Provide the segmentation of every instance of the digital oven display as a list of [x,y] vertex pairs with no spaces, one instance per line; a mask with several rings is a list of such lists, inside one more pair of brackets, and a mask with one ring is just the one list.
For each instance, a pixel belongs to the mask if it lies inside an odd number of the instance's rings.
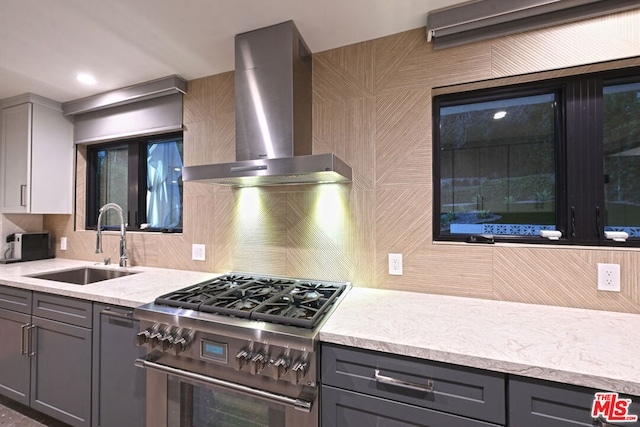
[[224,343],[219,343],[205,340],[201,340],[201,357],[207,359],[220,363],[227,364],[228,362],[228,345]]

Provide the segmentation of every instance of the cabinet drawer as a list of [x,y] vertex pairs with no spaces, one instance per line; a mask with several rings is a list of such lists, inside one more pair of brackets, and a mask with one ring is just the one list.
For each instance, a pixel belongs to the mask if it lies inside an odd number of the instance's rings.
[[92,302],[66,297],[48,294],[43,294],[34,292],[33,297],[33,309],[32,314],[39,317],[58,321],[87,328],[92,328]]
[[14,288],[2,286],[0,286],[0,308],[4,308],[10,310],[28,314],[31,312],[32,296],[32,292],[28,290]]
[[406,404],[323,385],[322,390],[322,427],[331,427],[372,426],[415,427],[496,427],[494,424],[462,417],[433,410]]
[[[519,377],[509,377],[509,418],[511,427],[535,427],[544,425],[546,427],[575,427],[582,426],[586,427],[601,426],[602,424],[592,419],[591,412],[596,390],[564,384]],[[628,412],[631,415],[640,415],[640,398],[636,397],[624,396],[633,400]],[[610,422],[607,426],[621,425],[632,426],[640,426],[640,423],[631,423],[627,422],[618,424]]]
[[[505,424],[505,376],[501,374],[440,363],[426,360],[346,347],[324,344],[322,348],[322,380],[323,384],[354,391],[403,403],[501,424]],[[433,383],[433,391],[427,392],[387,383],[384,378],[376,379],[376,371],[383,376],[414,384],[425,385],[430,379]]]

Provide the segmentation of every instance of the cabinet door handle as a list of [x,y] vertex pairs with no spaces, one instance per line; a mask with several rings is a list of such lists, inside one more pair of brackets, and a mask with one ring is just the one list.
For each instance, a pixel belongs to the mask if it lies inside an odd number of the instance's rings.
[[24,185],[20,185],[20,206],[27,206],[26,201],[26,190],[27,186],[26,184]]
[[[34,346],[37,348],[37,342],[36,344],[32,346],[33,336],[33,331],[37,329],[37,325],[31,325],[27,328],[28,334],[28,356],[31,357],[36,355],[36,351],[32,351]],[[37,333],[36,335],[36,340],[37,338]]]
[[20,349],[21,355],[28,355],[28,349],[26,348],[25,337],[25,329],[31,326],[30,325],[29,323],[28,323],[21,326],[21,332]]
[[417,391],[426,392],[428,393],[433,392],[434,386],[433,380],[428,379],[426,384],[421,384],[409,382],[401,380],[386,376],[380,374],[380,370],[376,369],[374,376],[375,380],[380,383],[392,385]]

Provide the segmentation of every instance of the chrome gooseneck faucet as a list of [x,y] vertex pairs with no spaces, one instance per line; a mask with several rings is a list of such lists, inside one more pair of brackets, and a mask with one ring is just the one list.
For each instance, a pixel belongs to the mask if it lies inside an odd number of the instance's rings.
[[99,214],[97,222],[97,232],[96,249],[95,253],[103,253],[102,248],[102,244],[101,223],[103,214],[107,211],[111,209],[115,210],[119,216],[121,225],[120,228],[120,240],[119,263],[119,267],[126,267],[126,263],[128,258],[126,254],[126,225],[124,221],[123,212],[122,208],[118,205],[114,203],[107,203],[99,209]]

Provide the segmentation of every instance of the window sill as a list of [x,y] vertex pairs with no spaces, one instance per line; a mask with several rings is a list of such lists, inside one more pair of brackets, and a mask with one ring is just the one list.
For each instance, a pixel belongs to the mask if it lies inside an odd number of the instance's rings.
[[[143,234],[163,235],[183,236],[183,231],[179,231],[169,232],[158,230],[127,230],[125,234],[138,234],[145,235]],[[107,230],[103,229],[101,234],[112,235],[119,235],[121,231],[117,230]],[[83,233],[87,233],[96,234],[96,229],[88,229],[86,230],[76,230],[76,232]]]
[[559,245],[540,243],[518,243],[496,242],[492,244],[471,243],[454,241],[438,241],[432,240],[432,245],[437,246],[441,245],[446,246],[487,247],[516,248],[539,249],[574,250],[607,251],[640,252],[640,247],[599,246],[587,246],[571,245],[557,244]]

